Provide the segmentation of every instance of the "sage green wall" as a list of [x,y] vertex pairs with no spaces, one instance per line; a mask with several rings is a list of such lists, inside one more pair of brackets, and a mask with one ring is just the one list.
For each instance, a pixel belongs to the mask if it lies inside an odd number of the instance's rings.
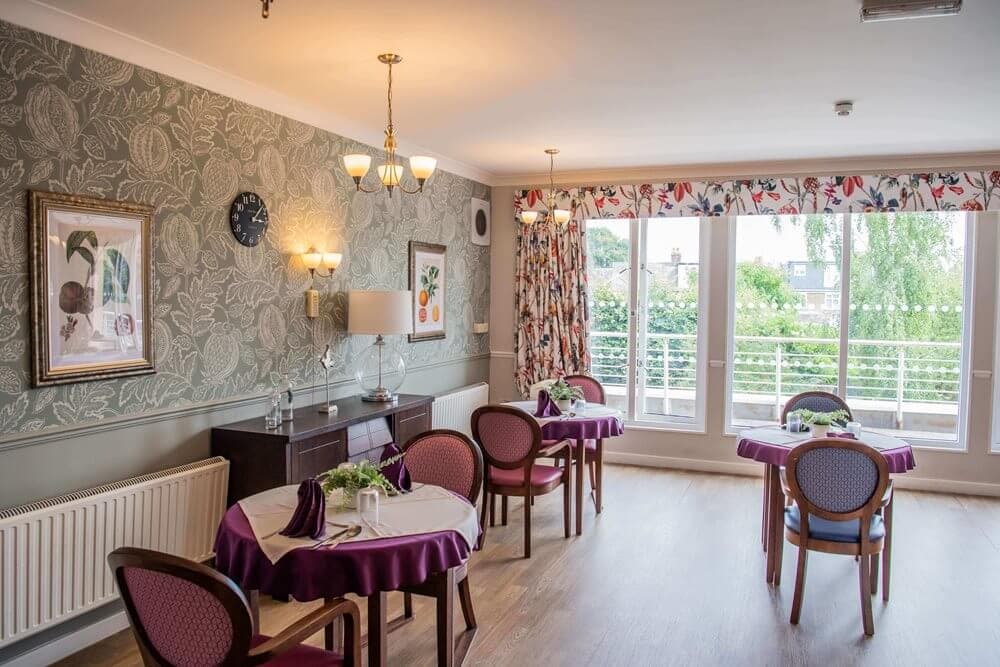
[[[471,334],[472,321],[489,313],[489,249],[471,244],[468,221],[471,197],[489,199],[489,187],[446,172],[435,173],[425,194],[414,196],[357,194],[339,160],[343,153],[365,152],[381,159],[376,149],[183,82],[5,22],[0,22],[0,477],[0,507],[206,456],[209,425],[261,412],[259,397],[289,374],[298,388],[320,383],[318,357],[329,342],[338,360],[331,377],[349,394],[352,361],[371,339],[345,335],[347,289],[407,288],[408,240],[447,244],[447,339],[399,345],[409,366],[424,369],[408,381],[410,389],[428,391],[487,379],[488,336]],[[31,188],[153,204],[155,375],[34,390],[29,387],[27,193]],[[252,249],[238,245],[228,229],[228,207],[238,191],[256,191],[266,199],[272,222],[263,243]],[[335,278],[319,282],[322,315],[313,321],[304,316],[303,296],[310,279],[297,256],[311,244],[345,254]]]

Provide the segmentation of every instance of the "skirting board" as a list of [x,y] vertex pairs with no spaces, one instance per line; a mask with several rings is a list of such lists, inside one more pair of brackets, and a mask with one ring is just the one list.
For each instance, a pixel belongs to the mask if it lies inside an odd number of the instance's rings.
[[41,645],[18,656],[6,663],[6,667],[37,667],[52,664],[129,627],[129,622],[125,612],[121,611],[95,623],[82,627],[78,630],[59,637],[50,642]]
[[[764,467],[758,463],[750,463],[719,461],[650,455],[616,451],[606,451],[604,461],[611,463],[617,463],[647,467],[656,467],[695,471],[760,477]],[[893,475],[893,484],[898,488],[931,492],[1000,497],[1000,484],[916,477],[909,474]]]

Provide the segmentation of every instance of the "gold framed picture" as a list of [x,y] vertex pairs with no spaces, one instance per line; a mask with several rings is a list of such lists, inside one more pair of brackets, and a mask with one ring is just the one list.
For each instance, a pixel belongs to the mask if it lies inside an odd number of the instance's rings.
[[409,288],[413,295],[413,333],[409,335],[409,342],[442,339],[446,337],[446,246],[443,245],[409,241]]
[[155,372],[153,349],[151,231],[152,207],[51,192],[29,191],[32,383],[35,387],[151,373]]

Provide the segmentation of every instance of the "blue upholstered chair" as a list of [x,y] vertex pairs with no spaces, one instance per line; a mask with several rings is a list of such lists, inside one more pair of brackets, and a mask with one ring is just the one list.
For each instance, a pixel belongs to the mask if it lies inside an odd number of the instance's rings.
[[791,397],[784,406],[781,416],[781,424],[785,424],[789,413],[795,410],[806,409],[815,412],[832,412],[838,410],[844,410],[848,415],[848,420],[853,420],[853,415],[847,403],[840,397],[833,393],[822,391],[806,391]]
[[[798,547],[798,560],[791,618],[791,624],[798,624],[802,605],[807,555],[809,550],[857,556],[864,632],[869,636],[874,634],[871,598],[877,591],[879,553],[883,561],[883,600],[888,601],[892,499],[887,463],[878,451],[860,442],[835,438],[811,440],[794,448],[789,455],[783,480],[784,493],[794,501],[785,511],[786,539]],[[776,558],[780,570],[782,546],[779,541]]]

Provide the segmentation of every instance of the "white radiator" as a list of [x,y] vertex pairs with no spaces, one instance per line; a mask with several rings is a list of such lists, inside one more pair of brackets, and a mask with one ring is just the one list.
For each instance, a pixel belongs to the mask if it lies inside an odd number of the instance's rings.
[[471,415],[475,409],[489,402],[489,385],[485,383],[472,384],[447,393],[435,396],[432,413],[432,424],[434,428],[450,428],[461,432],[471,437]]
[[220,456],[182,466],[0,511],[0,648],[117,598],[114,578],[106,562],[106,556],[118,546],[136,546],[158,550],[201,561],[212,557],[215,533],[225,510],[229,463]]

